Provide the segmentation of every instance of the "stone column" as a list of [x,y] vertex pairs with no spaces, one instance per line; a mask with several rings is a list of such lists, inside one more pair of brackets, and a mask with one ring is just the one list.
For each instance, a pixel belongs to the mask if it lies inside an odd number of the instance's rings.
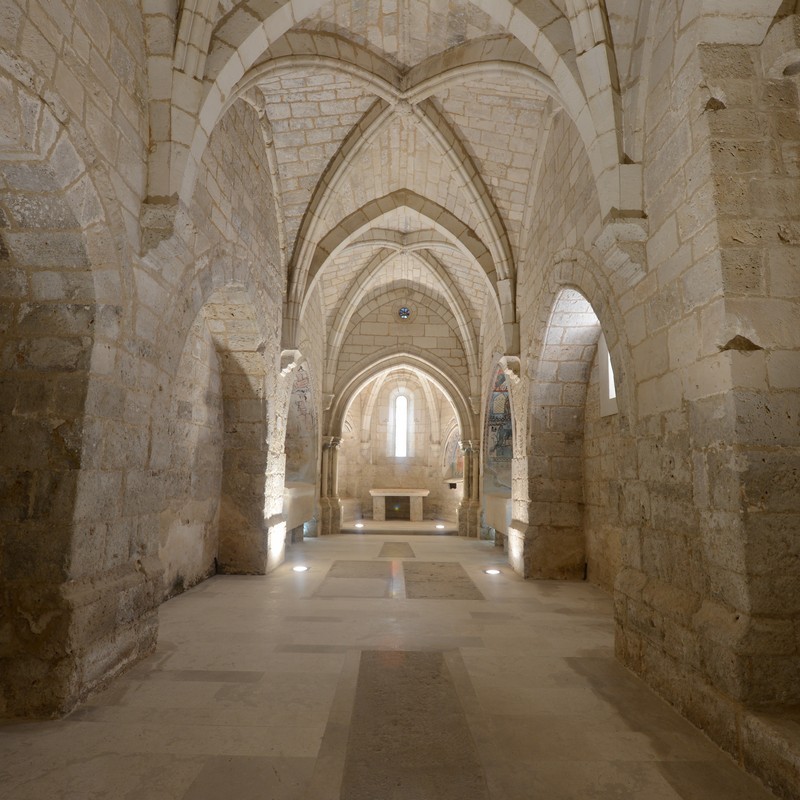
[[340,500],[338,496],[338,450],[341,444],[341,437],[330,436],[323,438],[320,503],[320,512],[319,531],[321,535],[335,534],[341,531],[341,511]]
[[281,451],[269,450],[268,455],[264,492],[264,514],[267,536],[267,546],[265,572],[269,572],[284,562],[287,539],[286,517],[283,512],[283,493],[285,477],[285,453]]
[[459,535],[478,539],[479,533],[479,489],[478,485],[479,473],[477,460],[479,451],[475,442],[468,440],[463,440],[458,443],[464,454],[464,467],[463,496],[458,512]]

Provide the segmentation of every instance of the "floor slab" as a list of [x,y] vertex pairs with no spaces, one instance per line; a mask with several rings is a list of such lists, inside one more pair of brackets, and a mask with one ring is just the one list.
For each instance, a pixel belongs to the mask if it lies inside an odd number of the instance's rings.
[[[343,800],[363,797],[444,799],[452,796],[509,800],[596,798],[603,800],[769,800],[773,796],[613,658],[612,604],[608,595],[586,583],[524,581],[513,572],[493,544],[458,537],[390,532],[310,539],[289,549],[286,563],[267,576],[218,576],[169,601],[161,608],[158,650],[63,720],[0,725],[0,783],[4,800],[124,800],[203,800],[208,797]],[[445,564],[448,577],[430,596],[413,599],[415,575],[436,586],[429,564]],[[374,665],[412,662],[417,669],[399,677]],[[477,595],[465,597],[438,590],[448,582],[473,588]],[[437,674],[442,680],[428,684],[422,674]],[[306,573],[291,570],[299,563],[309,567]]]

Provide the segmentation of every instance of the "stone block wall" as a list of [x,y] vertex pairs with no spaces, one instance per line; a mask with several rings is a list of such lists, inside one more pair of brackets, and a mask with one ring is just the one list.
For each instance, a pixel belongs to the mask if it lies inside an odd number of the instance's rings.
[[655,29],[660,33],[651,67],[645,137],[645,193],[651,234],[647,246],[647,275],[621,300],[631,344],[637,385],[635,479],[626,481],[622,492],[623,570],[616,583],[618,654],[733,754],[755,763],[742,709],[777,708],[796,703],[799,648],[796,627],[797,578],[790,531],[797,531],[797,519],[784,500],[797,489],[798,459],[797,388],[791,364],[796,350],[797,289],[790,277],[796,244],[792,239],[796,202],[797,87],[792,80],[764,74],[761,47],[697,44],[702,28],[688,11],[664,5]]
[[[43,460],[40,469],[32,457],[4,464],[2,483],[23,511],[2,534],[3,609],[16,609],[2,624],[13,633],[3,646],[3,714],[51,714],[69,709],[85,692],[155,646],[156,607],[165,590],[159,552],[164,545],[164,513],[174,501],[187,502],[193,491],[173,458],[169,413],[187,400],[176,377],[186,348],[192,349],[198,336],[189,335],[205,302],[222,286],[247,285],[260,320],[268,321],[257,344],[270,366],[278,361],[278,331],[284,279],[277,268],[275,220],[264,150],[258,118],[239,102],[219,126],[204,157],[202,179],[192,208],[177,208],[176,234],[140,258],[139,217],[144,194],[147,126],[144,36],[136,8],[127,3],[76,3],[70,12],[59,3],[28,3],[25,14],[13,1],[5,7],[1,37],[20,56],[0,58],[0,87],[4,105],[2,169],[3,314],[9,317],[0,348],[7,358],[3,379],[14,385],[3,410],[10,416],[3,434],[32,442]],[[173,579],[186,567],[196,578],[210,567],[204,543],[197,562],[171,566]],[[206,503],[189,525],[202,541],[214,512]],[[27,556],[15,552],[23,541],[35,565],[17,580],[11,565],[23,565]],[[22,452],[9,442],[3,453]],[[278,398],[278,386],[264,389]],[[265,417],[260,439],[268,437]],[[31,549],[42,542],[40,557]]]
[[[377,352],[395,352],[405,350],[427,354],[436,353],[442,364],[452,375],[459,376],[466,372],[466,358],[463,346],[457,332],[457,323],[452,312],[439,300],[417,290],[411,291],[401,288],[397,288],[366,300],[350,322],[342,347],[336,376],[341,378],[364,361],[365,357]],[[399,318],[398,311],[401,306],[409,306],[412,316],[406,320]]]
[[800,308],[800,108],[797,81],[770,67],[769,42],[762,46],[705,46],[701,52],[701,66],[712,95],[714,110],[707,113],[720,243],[720,268],[726,299],[724,316],[720,324],[718,348],[733,389],[726,397],[733,421],[733,444],[724,454],[725,466],[709,479],[709,494],[726,495],[725,511],[737,518],[726,525],[739,539],[737,558],[727,564],[733,573],[725,593],[717,589],[721,602],[732,612],[743,612],[749,617],[744,627],[739,613],[735,646],[740,662],[735,691],[757,706],[800,701],[800,636],[798,632],[800,573],[792,536],[800,527],[800,517],[792,505],[800,490],[800,338],[797,322]]
[[[0,37],[0,91],[4,110],[0,163],[3,210],[0,214],[0,259],[3,263],[3,380],[12,387],[5,404],[2,482],[10,493],[12,518],[2,533],[3,627],[8,633],[0,652],[4,678],[0,714],[49,714],[72,705],[84,690],[153,646],[161,574],[157,561],[129,551],[137,526],[123,519],[123,471],[142,466],[148,433],[141,423],[137,396],[127,395],[117,362],[119,339],[131,336],[126,300],[132,288],[125,268],[138,233],[138,207],[144,188],[147,124],[144,108],[144,39],[137,10],[127,3],[79,2],[71,11],[58,2],[4,5]],[[132,503],[139,487],[132,478],[129,487]]]
[[595,356],[588,382],[585,402],[583,444],[583,483],[582,492],[585,539],[586,575],[588,580],[611,593],[622,565],[622,496],[625,472],[620,444],[620,414],[601,415],[599,371],[604,367]]
[[168,597],[185,590],[214,572],[218,548],[219,504],[222,475],[222,396],[219,361],[214,341],[206,323],[205,315],[200,315],[196,320],[189,333],[176,378],[170,415],[174,440],[164,508],[160,516],[159,558],[164,566],[164,595]]
[[531,212],[531,229],[527,249],[533,261],[520,266],[519,310],[520,334],[523,349],[522,382],[525,388],[516,392],[526,402],[515,404],[515,427],[525,438],[515,460],[513,502],[514,525],[509,547],[516,568],[527,576],[582,578],[586,556],[583,504],[584,494],[582,456],[586,387],[601,325],[609,325],[609,315],[591,305],[597,301],[596,281],[600,273],[588,254],[602,225],[589,164],[578,133],[565,114],[556,114],[547,140],[542,144],[540,177]]

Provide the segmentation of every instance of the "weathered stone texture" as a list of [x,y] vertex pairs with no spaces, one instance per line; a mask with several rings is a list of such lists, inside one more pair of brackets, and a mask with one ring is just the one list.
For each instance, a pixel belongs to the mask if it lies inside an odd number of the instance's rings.
[[[463,536],[504,517],[498,541],[524,577],[592,579],[614,594],[617,655],[708,733],[788,797],[795,793],[787,728],[769,716],[800,704],[800,516],[800,99],[800,25],[792,2],[551,3],[420,2],[411,13],[390,2],[196,3],[6,0],[0,9],[0,624],[1,714],[57,714],[154,647],[158,603],[217,571],[263,573],[278,565],[303,530],[339,531],[343,496],[369,507],[368,488],[390,484],[431,488],[427,513],[457,518]],[[507,380],[513,417],[509,491],[485,492],[490,443],[483,434],[488,399],[498,374]],[[389,453],[392,393],[404,387],[415,397],[412,454],[401,463]],[[442,483],[444,444],[455,437],[463,456],[464,478],[455,494]],[[601,333],[614,365],[616,406],[607,390]]]

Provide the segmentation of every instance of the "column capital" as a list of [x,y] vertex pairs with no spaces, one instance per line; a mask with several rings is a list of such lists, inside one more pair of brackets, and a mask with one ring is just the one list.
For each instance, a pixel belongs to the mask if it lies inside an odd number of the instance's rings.
[[499,366],[511,384],[519,384],[521,377],[521,361],[519,357],[514,355],[505,355],[499,359]]
[[279,367],[281,376],[286,376],[298,368],[305,359],[300,350],[294,349],[283,349],[280,354],[280,360]]
[[331,449],[335,450],[338,449],[342,442],[341,437],[335,436],[327,436],[322,438],[322,445],[323,449]]

